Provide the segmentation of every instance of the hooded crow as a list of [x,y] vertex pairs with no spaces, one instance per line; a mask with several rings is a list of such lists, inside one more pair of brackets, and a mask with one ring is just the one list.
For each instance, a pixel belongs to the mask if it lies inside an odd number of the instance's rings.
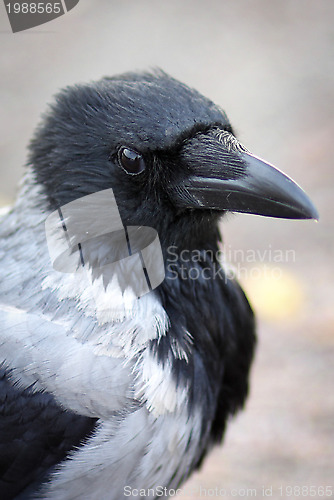
[[225,112],[201,94],[160,71],[149,73],[129,73],[63,89],[49,108],[30,144],[28,167],[16,204],[0,223],[0,271],[0,488],[2,500],[16,498],[115,500],[128,497],[167,498],[199,467],[212,446],[221,442],[228,418],[243,407],[248,389],[248,378],[255,345],[254,317],[248,302],[238,283],[228,275],[219,262],[219,222],[226,212],[242,212],[274,217],[305,219],[317,218],[317,211],[301,188],[275,168],[252,154],[237,140]]

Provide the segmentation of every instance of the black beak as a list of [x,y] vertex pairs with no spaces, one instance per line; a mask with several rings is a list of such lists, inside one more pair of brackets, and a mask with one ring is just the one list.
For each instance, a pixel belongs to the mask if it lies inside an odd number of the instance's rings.
[[172,187],[174,203],[181,208],[197,208],[249,213],[266,216],[295,219],[318,219],[318,212],[306,193],[291,179],[276,168],[242,149],[228,147],[214,136],[202,135],[190,140],[184,148],[181,154],[181,163],[186,164],[190,175]]

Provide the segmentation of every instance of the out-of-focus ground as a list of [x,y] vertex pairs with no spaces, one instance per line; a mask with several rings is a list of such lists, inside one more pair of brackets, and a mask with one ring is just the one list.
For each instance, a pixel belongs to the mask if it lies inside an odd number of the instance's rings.
[[188,482],[179,498],[188,500],[209,497],[240,498],[321,498],[323,490],[289,490],[289,486],[326,487],[334,484],[334,264],[334,170],[333,166],[334,28],[334,4],[332,0],[261,0],[207,1],[102,1],[82,0],[69,14],[39,28],[12,35],[1,3],[0,45],[0,110],[0,201],[2,205],[13,200],[17,182],[23,171],[26,145],[45,105],[59,88],[70,83],[90,80],[127,70],[159,66],[209,96],[226,110],[241,139],[249,149],[276,165],[299,182],[310,195],[319,210],[320,222],[275,220],[243,215],[232,216],[222,225],[227,256],[236,267],[258,314],[259,342],[251,379],[251,392],[246,409],[229,426],[224,446],[215,450],[200,471]]

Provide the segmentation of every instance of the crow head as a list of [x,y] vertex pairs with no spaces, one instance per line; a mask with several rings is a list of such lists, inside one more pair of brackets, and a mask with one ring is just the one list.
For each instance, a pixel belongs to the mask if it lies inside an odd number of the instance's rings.
[[220,108],[196,91],[160,71],[153,73],[129,73],[113,78],[105,78],[95,83],[66,88],[58,94],[30,146],[30,159],[37,181],[45,187],[49,208],[53,210],[80,197],[112,187],[124,225],[142,225],[156,228],[162,242],[193,245],[213,234],[218,218],[226,211],[246,212],[266,216],[290,218],[317,218],[316,210],[307,196],[293,181],[272,166],[253,155],[237,141],[226,115]]

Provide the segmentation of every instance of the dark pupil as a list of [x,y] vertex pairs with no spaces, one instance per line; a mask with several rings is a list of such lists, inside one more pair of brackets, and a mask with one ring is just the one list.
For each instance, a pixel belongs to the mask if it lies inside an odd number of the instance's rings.
[[136,152],[126,148],[124,148],[121,153],[121,162],[123,167],[128,173],[133,174],[137,174],[141,172],[145,169],[145,164],[142,155]]

